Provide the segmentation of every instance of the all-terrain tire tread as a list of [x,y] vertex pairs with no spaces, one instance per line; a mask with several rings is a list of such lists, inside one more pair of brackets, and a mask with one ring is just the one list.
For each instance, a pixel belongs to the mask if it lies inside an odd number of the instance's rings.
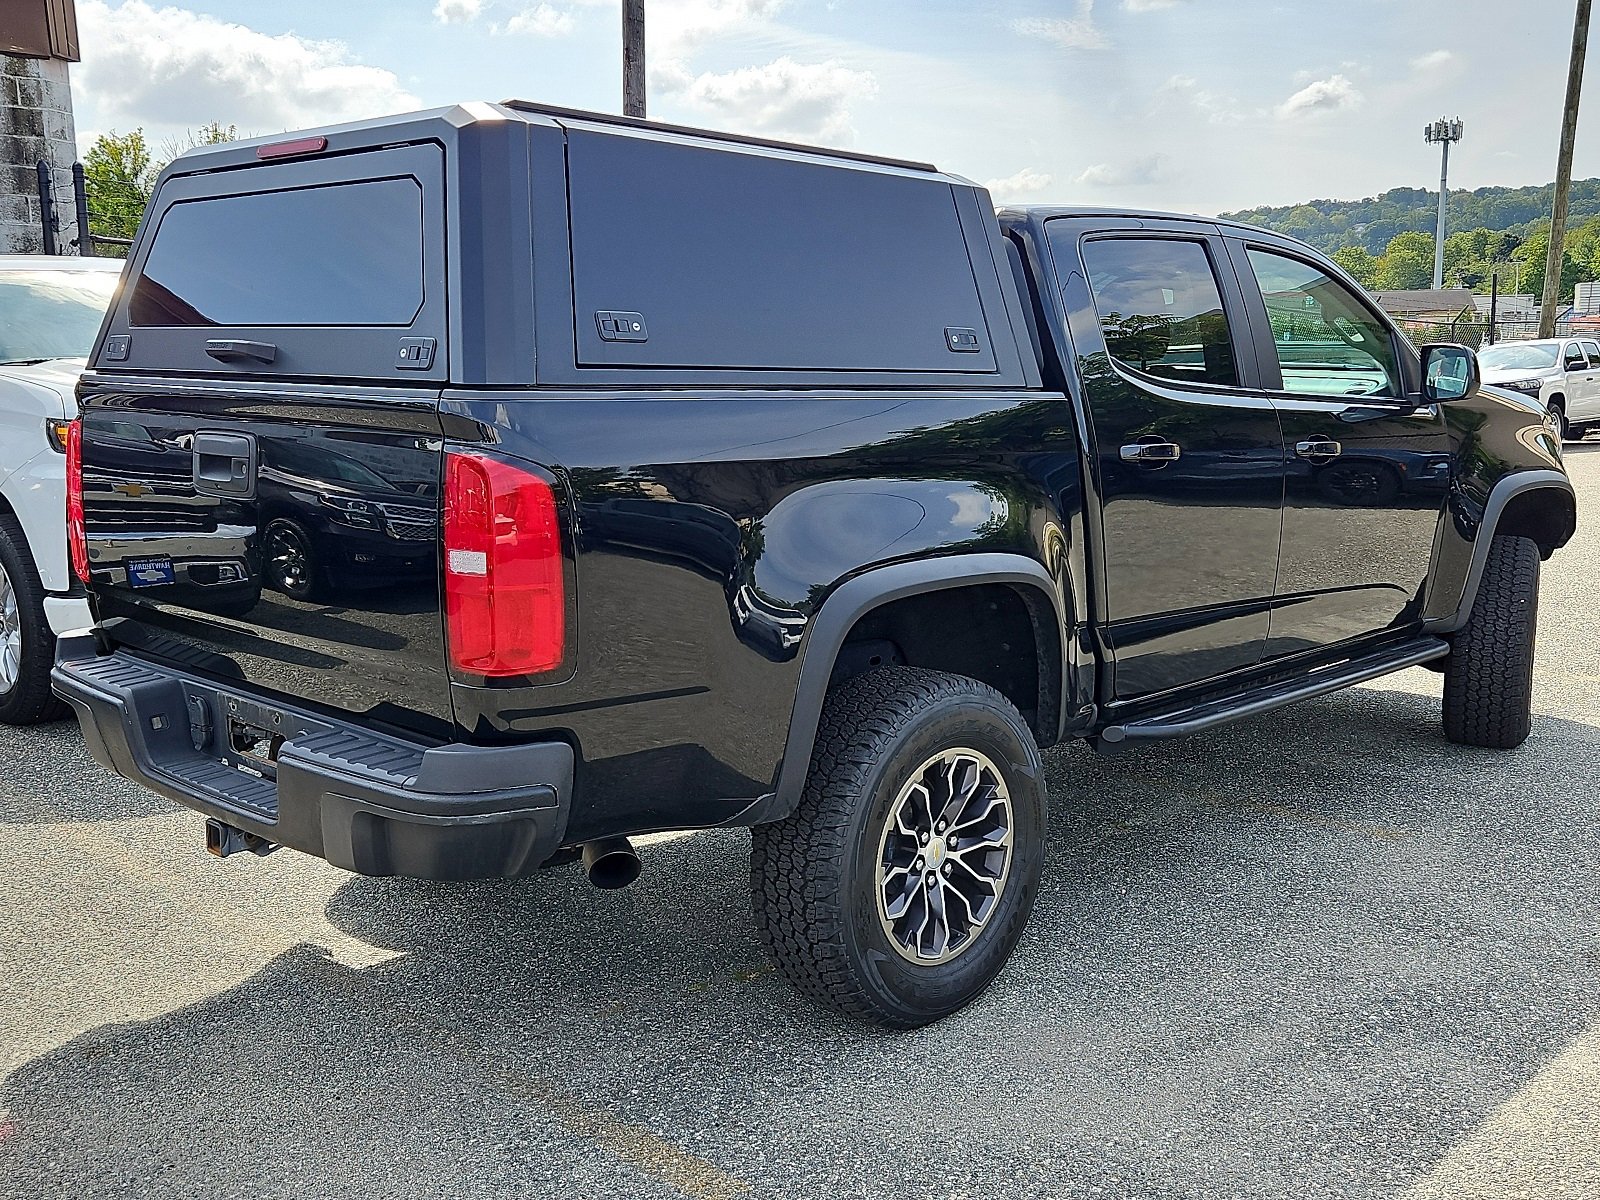
[[1452,651],[1446,663],[1444,693],[1444,728],[1449,741],[1481,747],[1507,749],[1520,745],[1531,731],[1532,681],[1540,563],[1539,548],[1530,538],[1497,535],[1492,542],[1468,622],[1452,638]]
[[840,865],[849,853],[849,828],[856,805],[863,804],[866,778],[906,720],[947,693],[982,700],[1015,713],[1009,701],[993,688],[971,678],[920,668],[894,667],[871,671],[846,681],[828,694],[820,719],[806,783],[795,813],[782,820],[752,829],[751,887],[754,918],[760,940],[773,961],[800,992],[821,1005],[874,1023],[907,1028],[918,1024],[880,1006],[858,985],[847,959]]

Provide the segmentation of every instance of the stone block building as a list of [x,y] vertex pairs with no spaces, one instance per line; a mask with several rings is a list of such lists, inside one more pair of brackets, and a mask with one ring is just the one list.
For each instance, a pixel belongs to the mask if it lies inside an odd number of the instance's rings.
[[40,198],[38,162],[48,162],[56,222],[54,234],[59,253],[76,253],[78,239],[71,170],[77,156],[68,64],[79,59],[77,28],[73,0],[0,0],[0,253],[41,253],[45,248],[45,230]]

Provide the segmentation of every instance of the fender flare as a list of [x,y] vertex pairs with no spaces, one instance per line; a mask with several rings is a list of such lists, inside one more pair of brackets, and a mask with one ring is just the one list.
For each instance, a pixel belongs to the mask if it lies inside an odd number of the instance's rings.
[[1544,489],[1559,491],[1576,501],[1575,490],[1566,474],[1552,470],[1527,470],[1505,476],[1492,487],[1474,540],[1468,573],[1459,602],[1450,615],[1425,622],[1425,627],[1433,633],[1449,633],[1457,631],[1464,626],[1472,610],[1495,532],[1504,510],[1513,499],[1527,492]]
[[965,586],[996,583],[1037,590],[1046,599],[1060,629],[1061,680],[1064,686],[1069,630],[1065,622],[1056,580],[1039,561],[1015,553],[976,553],[940,557],[873,568],[840,584],[826,599],[813,618],[805,640],[787,739],[775,788],[727,824],[744,826],[779,820],[793,812],[803,791],[823,706],[837,656],[851,628],[870,610],[906,597]]

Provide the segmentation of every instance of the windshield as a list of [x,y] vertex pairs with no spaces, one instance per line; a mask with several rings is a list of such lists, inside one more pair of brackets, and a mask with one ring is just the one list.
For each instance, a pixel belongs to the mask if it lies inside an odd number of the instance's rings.
[[62,271],[15,271],[0,271],[0,363],[60,358],[87,358],[119,279],[119,273],[82,270]]
[[1554,344],[1504,344],[1483,349],[1478,355],[1480,367],[1495,369],[1520,369],[1541,370],[1550,368],[1556,365],[1558,347]]

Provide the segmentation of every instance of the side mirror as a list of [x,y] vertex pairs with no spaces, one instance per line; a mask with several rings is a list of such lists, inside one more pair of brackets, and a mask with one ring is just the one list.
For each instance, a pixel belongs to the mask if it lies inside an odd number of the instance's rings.
[[1423,394],[1428,403],[1445,402],[1470,398],[1478,393],[1481,383],[1480,367],[1475,352],[1462,344],[1437,343],[1422,346]]

